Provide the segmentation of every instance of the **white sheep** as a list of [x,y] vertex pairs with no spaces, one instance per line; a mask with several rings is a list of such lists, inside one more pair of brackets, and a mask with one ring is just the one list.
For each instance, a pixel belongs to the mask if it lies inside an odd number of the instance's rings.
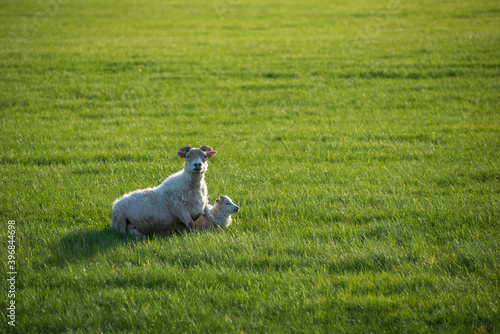
[[219,229],[222,227],[227,228],[232,222],[231,214],[239,212],[240,208],[232,202],[232,200],[227,196],[221,196],[216,199],[214,206],[210,208],[210,212],[215,220],[215,224],[213,225],[204,217],[202,216],[197,219],[194,224],[196,229],[207,230],[214,226],[215,226]]
[[111,227],[120,232],[140,236],[155,234],[168,234],[173,231],[185,229],[194,230],[194,220],[203,215],[210,223],[216,223],[210,211],[207,195],[207,186],[204,178],[208,165],[207,161],[217,153],[208,146],[204,146],[198,149],[185,146],[177,151],[178,156],[186,159],[184,169],[170,176],[160,185],[156,187],[135,191],[125,195],[114,202],[112,216]]

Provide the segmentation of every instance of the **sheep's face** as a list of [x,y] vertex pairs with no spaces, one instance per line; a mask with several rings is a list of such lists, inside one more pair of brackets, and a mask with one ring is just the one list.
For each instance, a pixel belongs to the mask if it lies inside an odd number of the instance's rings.
[[227,196],[221,196],[217,199],[216,200],[216,205],[220,206],[223,210],[232,214],[237,212],[241,209],[238,206],[233,203],[231,199]]
[[195,148],[184,147],[179,150],[177,154],[181,157],[186,159],[185,164],[185,170],[190,173],[199,175],[204,174],[207,170],[208,165],[207,161],[217,153],[207,146],[203,146],[201,149]]

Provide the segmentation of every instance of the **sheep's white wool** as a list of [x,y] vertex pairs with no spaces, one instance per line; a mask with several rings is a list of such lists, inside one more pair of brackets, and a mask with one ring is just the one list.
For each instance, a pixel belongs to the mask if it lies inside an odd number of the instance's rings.
[[191,149],[185,154],[186,162],[184,170],[178,172],[170,176],[161,184],[154,188],[138,190],[125,195],[114,202],[111,226],[114,229],[123,233],[127,233],[127,224],[131,224],[139,231],[144,234],[148,234],[168,232],[179,229],[194,228],[194,220],[204,214],[209,221],[213,221],[208,205],[207,192],[207,187],[204,179],[204,175],[207,169],[207,159],[217,153],[210,149],[208,153],[201,149]]
[[[239,207],[233,203],[231,199],[227,196],[220,196],[216,201],[213,207],[210,208],[210,212],[214,218],[215,224],[223,228],[227,228],[232,222],[231,215],[239,211]],[[195,228],[205,230],[210,229],[211,225],[205,217],[201,216],[195,222]]]

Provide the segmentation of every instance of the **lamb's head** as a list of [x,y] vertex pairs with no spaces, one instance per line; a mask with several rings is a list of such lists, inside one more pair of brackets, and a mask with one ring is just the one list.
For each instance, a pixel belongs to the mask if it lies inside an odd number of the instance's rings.
[[235,213],[239,212],[240,208],[235,204],[232,201],[228,196],[220,196],[220,197],[216,199],[216,201],[215,205],[219,207],[220,209],[221,210],[227,212],[229,215]]
[[208,159],[214,156],[217,152],[212,150],[209,146],[204,146],[200,148],[192,148],[185,146],[178,150],[177,155],[182,158],[186,158],[185,165],[185,169],[188,173],[201,175],[207,171],[208,164],[207,163]]

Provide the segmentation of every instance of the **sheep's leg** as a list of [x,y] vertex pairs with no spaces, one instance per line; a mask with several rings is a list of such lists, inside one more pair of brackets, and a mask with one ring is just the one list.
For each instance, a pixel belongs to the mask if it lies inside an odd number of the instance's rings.
[[[112,227],[119,231],[120,232],[126,234],[127,232],[128,221],[126,217],[124,216],[120,216],[122,217],[113,217],[113,218]],[[115,226],[113,226],[114,223]]]
[[127,234],[133,235],[137,237],[142,237],[146,236],[146,235],[142,233],[138,230],[137,229],[134,225],[128,222],[127,221],[127,225],[126,230]]
[[215,219],[211,213],[209,207],[205,205],[203,217],[208,221],[209,225],[213,227],[217,230],[222,230],[222,228],[216,223]]
[[179,210],[179,217],[178,217],[181,222],[188,227],[189,230],[193,232],[194,230],[194,222],[190,215],[189,211],[187,209],[183,209],[183,208]]
[[220,225],[216,223],[211,223],[211,224],[216,230],[221,231],[222,231],[222,229]]
[[206,205],[204,209],[204,213],[203,216],[213,225],[217,225],[215,219],[211,213],[209,207],[207,206]]

